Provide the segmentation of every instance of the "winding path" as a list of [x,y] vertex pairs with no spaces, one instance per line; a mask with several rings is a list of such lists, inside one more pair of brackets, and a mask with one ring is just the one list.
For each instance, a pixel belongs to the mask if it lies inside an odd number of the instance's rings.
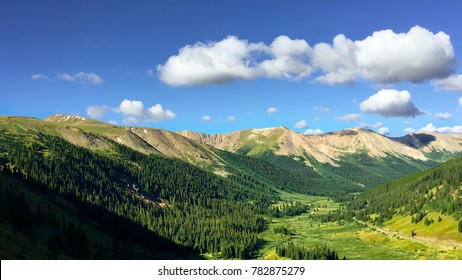
[[430,244],[433,245],[450,247],[455,248],[462,248],[462,244],[440,242],[421,238],[412,237],[398,232],[394,232],[377,226],[371,225],[365,222],[358,220],[355,218],[353,218],[354,221],[358,223],[374,229],[380,232],[390,235],[394,235],[410,240],[422,243]]

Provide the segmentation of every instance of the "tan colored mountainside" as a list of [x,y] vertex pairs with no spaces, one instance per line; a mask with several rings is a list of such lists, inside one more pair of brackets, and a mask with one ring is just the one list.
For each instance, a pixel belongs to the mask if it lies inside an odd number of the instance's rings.
[[223,170],[223,160],[217,155],[212,147],[236,153],[251,155],[258,155],[269,152],[279,155],[285,155],[298,160],[303,159],[308,166],[313,165],[313,160],[337,166],[340,158],[345,155],[363,152],[372,157],[383,157],[391,155],[425,161],[429,159],[424,154],[434,151],[454,153],[462,151],[462,135],[444,135],[433,133],[424,133],[412,134],[397,138],[389,138],[369,130],[355,128],[318,135],[305,135],[293,131],[283,126],[274,128],[242,130],[226,134],[207,134],[198,132],[184,131],[177,133],[160,129],[133,127],[113,125],[77,116],[53,115],[43,121],[31,118],[21,118],[22,122],[27,122],[28,126],[39,130],[43,129],[54,134],[58,135],[72,143],[86,148],[103,150],[111,146],[109,139],[125,145],[145,154],[158,154],[178,158],[199,166],[212,169],[219,173]]
[[433,150],[451,152],[462,152],[462,135],[446,135],[434,134],[436,140],[419,149],[397,140],[386,137],[370,130],[354,128],[320,135],[304,135],[290,130],[284,127],[244,130],[225,134],[207,134],[188,131],[179,132],[184,136],[231,152],[238,152],[250,155],[271,151],[279,155],[303,157],[308,166],[312,158],[319,162],[337,165],[336,161],[345,155],[360,152],[364,152],[373,157],[384,157],[388,155],[411,158],[424,161],[429,160],[424,154]]
[[119,143],[127,146],[145,154],[158,154],[170,157],[179,158],[198,166],[207,167],[211,167],[219,173],[222,165],[222,161],[215,153],[211,147],[185,137],[173,132],[159,129],[134,127],[112,125],[76,116],[58,115],[49,116],[45,121],[55,126],[57,134],[68,141],[76,145],[92,149],[105,149],[109,144],[106,137]]

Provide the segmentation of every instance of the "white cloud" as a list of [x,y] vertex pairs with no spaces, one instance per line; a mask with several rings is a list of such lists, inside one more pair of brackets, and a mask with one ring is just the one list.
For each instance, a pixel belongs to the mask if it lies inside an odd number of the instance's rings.
[[308,77],[314,69],[308,64],[308,56],[311,49],[306,41],[297,39],[293,40],[286,36],[278,36],[269,47],[262,43],[251,43],[233,36],[229,36],[221,41],[204,43],[200,42],[193,45],[188,45],[180,49],[178,54],[169,57],[165,64],[157,66],[160,80],[172,86],[184,86],[228,83],[238,79],[250,80],[258,77],[279,78],[294,80],[299,80]]
[[275,38],[269,46],[263,43],[251,43],[233,36],[229,36],[222,40],[183,46],[177,54],[170,56],[165,63],[157,66],[160,80],[172,86],[184,86],[228,83],[237,80],[248,80],[260,77],[293,80],[300,80],[308,77],[317,70],[320,74],[313,80],[328,84],[350,84],[362,78],[381,84],[387,84],[405,81],[416,83],[431,79],[442,79],[454,72],[456,61],[452,44],[449,36],[443,32],[434,33],[419,26],[414,26],[406,33],[396,33],[391,30],[380,30],[361,40],[354,41],[341,34],[334,37],[332,43],[318,43],[312,48],[304,39],[292,39],[284,35]]
[[87,109],[87,115],[92,118],[95,119],[100,119],[104,118],[105,114],[109,111],[110,108],[106,106],[88,106]]
[[435,127],[432,123],[428,123],[425,127],[422,128],[418,131],[427,132],[436,132],[444,134],[461,134],[462,132],[462,126],[455,126],[451,127],[447,126],[443,127]]
[[319,129],[308,129],[302,134],[309,135],[316,135],[323,134],[324,132],[323,130]]
[[40,74],[36,73],[38,74],[33,74],[32,76],[32,80],[37,80],[42,79],[49,80],[49,77],[45,75]]
[[201,118],[203,121],[210,121],[213,119],[208,115],[206,115]]
[[176,117],[176,116],[172,111],[168,109],[164,109],[162,105],[160,104],[156,104],[146,110],[146,115],[149,121],[158,121],[166,119],[172,119]]
[[[105,105],[101,106],[87,106],[87,115],[93,118],[98,119],[102,119],[109,110],[115,113],[120,113],[126,117],[122,121],[127,124],[132,124],[140,122],[156,122],[168,119],[172,119],[177,116],[169,109],[164,109],[161,104],[156,104],[149,108],[145,109],[143,102],[134,100],[124,99],[118,107],[110,107]],[[110,123],[114,122],[115,121],[110,121]]]
[[377,31],[363,40],[353,41],[347,38],[342,34],[335,36],[332,45],[324,43],[316,44],[313,48],[312,64],[325,73],[314,80],[328,84],[346,84],[354,82],[359,78],[370,80],[382,84],[386,84],[404,81],[419,82],[429,79],[433,79],[445,77],[451,73],[455,65],[455,57],[452,44],[448,35],[443,32],[433,33],[426,29],[419,26],[414,26],[406,33],[395,33],[391,30],[385,30]]
[[275,114],[279,112],[277,108],[273,107],[269,107],[267,110],[267,113],[270,115]]
[[364,112],[370,114],[374,113],[386,117],[414,117],[418,115],[422,115],[423,113],[415,107],[415,106],[411,101],[411,94],[407,91],[400,91],[392,89],[383,89],[371,96],[360,104],[360,109]]
[[169,109],[164,109],[161,104],[157,104],[147,109],[145,109],[143,102],[134,100],[125,99],[120,103],[119,107],[114,110],[130,117],[125,119],[124,123],[134,123],[138,122],[140,118],[144,121],[151,122],[155,122],[167,119],[172,119],[177,116]]
[[462,106],[462,97],[458,99],[459,105]]
[[460,75],[453,75],[449,77],[444,79],[434,80],[432,82],[434,86],[435,86],[437,90],[455,92],[462,92],[462,74],[458,74]]
[[109,124],[117,125],[117,121],[113,120],[108,121]]
[[453,117],[453,115],[448,112],[444,112],[446,113],[435,113],[435,117],[441,120],[445,120],[452,119]]
[[312,62],[313,66],[322,70],[325,74],[316,78],[315,81],[332,85],[337,84],[348,84],[354,82],[357,78],[355,56],[357,51],[357,47],[354,42],[347,38],[342,33],[333,39],[333,46],[326,43],[318,43],[313,48]]
[[341,116],[337,117],[337,119],[348,122],[355,122],[357,121],[361,118],[360,114],[348,114]]
[[237,79],[254,79],[257,75],[250,53],[266,48],[261,44],[250,44],[245,40],[241,40],[234,36],[229,36],[218,42],[210,42],[206,44],[199,42],[193,45],[188,45],[180,49],[178,55],[171,56],[164,65],[157,65],[160,80],[172,86],[180,86],[214,84],[221,84],[231,82]]
[[386,127],[381,127],[378,129],[378,133],[384,135],[389,135],[390,133],[390,129]]
[[307,121],[303,120],[302,120],[300,121],[299,121],[296,123],[294,125],[295,128],[300,129],[307,128],[308,126],[308,125]]
[[141,101],[139,101],[124,99],[119,106],[119,109],[122,114],[127,115],[131,115],[139,117],[141,117],[145,114],[144,105]]
[[306,78],[313,72],[313,68],[308,63],[308,57],[311,51],[310,47],[306,41],[298,39],[293,40],[286,36],[283,35],[276,38],[269,47],[269,53],[275,58],[271,59],[265,60],[258,65],[258,69],[262,72],[260,75],[270,78],[284,78],[290,80],[300,80]]
[[234,120],[235,122],[236,118],[235,116],[227,116],[227,118],[228,120],[233,122]]
[[420,82],[429,79],[444,77],[448,75],[452,72],[455,65],[455,57],[452,44],[448,35],[443,32],[439,32],[435,34],[426,29],[419,26],[414,26],[406,33],[401,33],[397,34],[390,30],[384,30],[376,32],[362,41],[357,41],[358,51],[356,54],[361,76],[379,83],[391,83],[403,81]]
[[102,84],[104,81],[100,76],[94,73],[90,73],[80,72],[73,75],[66,73],[58,73],[58,78],[62,80],[71,82],[78,81],[82,83],[83,84]]

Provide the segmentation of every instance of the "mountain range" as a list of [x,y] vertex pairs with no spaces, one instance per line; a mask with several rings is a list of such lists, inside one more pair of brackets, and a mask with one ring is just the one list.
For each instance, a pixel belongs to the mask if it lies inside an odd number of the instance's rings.
[[[297,174],[319,188],[336,181],[342,182],[349,191],[372,187],[393,179],[433,166],[438,163],[462,155],[462,134],[415,133],[396,138],[387,137],[368,129],[354,128],[317,135],[306,135],[295,132],[283,126],[273,128],[241,130],[225,134],[209,134],[189,131],[173,132],[160,129],[113,125],[77,116],[55,114],[43,120],[21,117],[0,117],[1,125],[13,125],[55,135],[75,145],[93,150],[110,150],[110,139],[145,154],[162,155],[171,158],[177,158],[206,170],[225,177],[232,172],[232,165],[224,151],[237,155],[248,156],[261,159],[290,173]],[[302,192],[312,193],[302,187]]]
[[419,133],[397,138],[389,138],[369,130],[355,128],[318,135],[304,135],[283,127],[244,130],[225,134],[207,134],[187,131],[175,132],[158,129],[113,125],[77,116],[53,115],[44,120],[28,117],[0,116],[0,209],[1,255],[6,258],[170,258],[201,257],[205,252],[214,258],[251,258],[264,241],[260,235],[273,218],[304,213],[308,206],[287,199],[287,194],[304,194],[342,199],[347,194],[362,192],[412,173],[423,170],[460,155],[462,150],[462,136],[458,135]]

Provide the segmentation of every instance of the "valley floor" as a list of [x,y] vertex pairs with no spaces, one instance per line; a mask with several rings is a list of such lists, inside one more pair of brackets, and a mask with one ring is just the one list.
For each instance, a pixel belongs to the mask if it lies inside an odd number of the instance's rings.
[[[462,259],[462,250],[458,241],[450,240],[439,240],[422,237],[410,238],[408,233],[399,231],[399,221],[393,221],[393,231],[369,226],[358,222],[329,222],[324,223],[315,218],[316,215],[321,215],[338,208],[338,204],[326,198],[300,195],[292,195],[287,193],[282,195],[284,199],[301,202],[311,206],[309,212],[298,216],[273,219],[269,227],[261,236],[266,242],[259,252],[258,259],[282,259],[275,251],[277,245],[286,242],[292,242],[297,245],[309,248],[319,245],[326,245],[331,249],[337,252],[340,258],[344,258],[352,260],[385,260],[442,259]],[[274,228],[282,226],[290,230],[291,235],[284,235],[274,232]],[[320,210],[313,212],[313,208]]]

